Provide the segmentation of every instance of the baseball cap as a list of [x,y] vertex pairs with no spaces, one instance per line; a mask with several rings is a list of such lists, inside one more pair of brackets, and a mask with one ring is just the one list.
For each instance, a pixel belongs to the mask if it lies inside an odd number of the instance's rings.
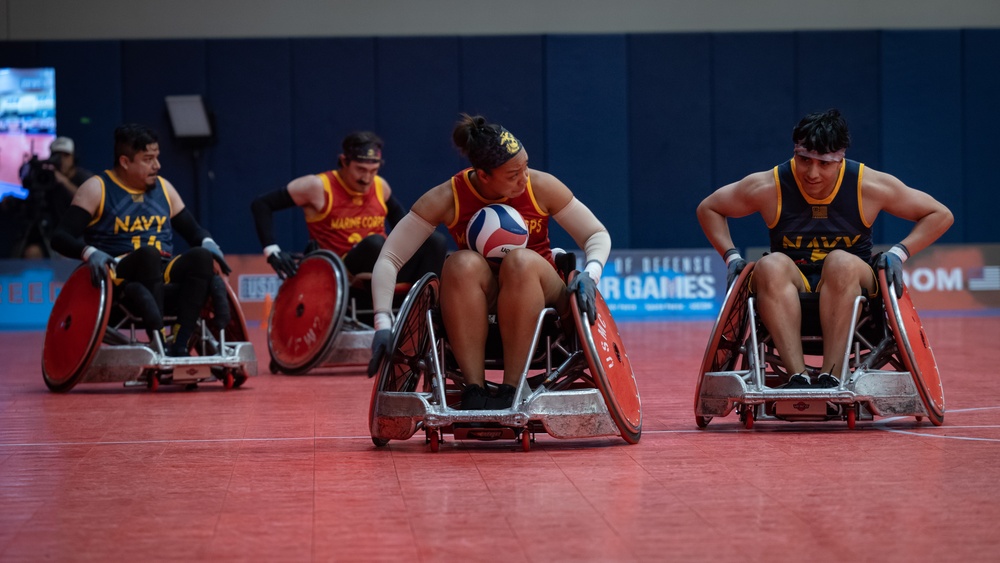
[[68,137],[58,137],[50,144],[50,153],[54,153],[58,152],[70,154],[70,155],[74,154],[74,141]]

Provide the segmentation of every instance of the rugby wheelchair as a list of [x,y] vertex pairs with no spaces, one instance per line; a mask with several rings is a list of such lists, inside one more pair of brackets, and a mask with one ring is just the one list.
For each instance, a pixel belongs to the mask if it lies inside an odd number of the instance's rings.
[[[898,300],[882,269],[878,271],[879,292],[875,298],[860,296],[854,302],[854,319],[842,361],[838,363],[839,387],[794,389],[781,388],[790,377],[756,311],[756,302],[748,287],[747,281],[754,264],[750,262],[730,289],[711,335],[703,361],[695,395],[695,417],[698,428],[705,428],[713,418],[726,416],[735,409],[744,427],[751,429],[757,420],[816,421],[842,420],[853,430],[858,420],[871,420],[876,416],[913,416],[919,422],[926,416],[935,426],[943,423],[945,404],[941,379],[930,345],[906,287]],[[816,373],[817,368],[809,365],[810,357],[822,356],[822,338],[819,323],[817,294],[801,294],[803,326],[803,348],[809,369]]]
[[[257,363],[253,345],[249,341],[245,320],[237,298],[225,278],[216,275],[214,296],[224,292],[228,300],[230,319],[225,328],[216,327],[210,298],[203,307],[197,328],[188,343],[190,357],[166,356],[163,335],[160,331],[151,331],[151,338],[142,341],[138,335],[147,336],[142,319],[131,312],[116,291],[108,273],[102,277],[99,288],[93,286],[88,266],[84,264],[74,270],[62,288],[55,302],[47,324],[42,357],[43,378],[49,390],[64,393],[80,383],[122,382],[126,387],[142,386],[154,391],[162,384],[184,385],[190,389],[202,382],[220,381],[228,389],[242,386],[249,377],[257,375]],[[177,288],[172,284],[166,284],[164,325],[169,326],[175,318],[170,312]]]
[[[298,264],[297,273],[282,282],[269,315],[267,339],[271,360],[269,366],[271,372],[298,375],[318,368],[332,368],[350,371],[359,371],[367,366],[371,356],[371,345],[374,334],[370,286],[370,274],[349,281],[349,274],[341,258],[330,250],[318,249],[307,253]],[[397,294],[402,301],[410,284],[397,284]]]
[[[391,440],[406,440],[420,431],[433,452],[437,452],[447,432],[457,440],[519,440],[523,451],[528,451],[536,433],[543,431],[556,438],[576,438],[620,435],[630,445],[640,440],[642,425],[640,398],[631,364],[604,298],[597,294],[597,319],[592,327],[573,298],[571,322],[561,319],[554,308],[546,308],[539,314],[533,336],[532,355],[522,373],[511,408],[498,410],[459,410],[458,406],[464,384],[462,376],[451,353],[439,312],[439,278],[429,273],[413,285],[401,307],[392,334],[389,352],[373,385],[369,413],[370,436],[377,447],[385,446]],[[486,372],[503,369],[499,330],[492,315],[486,351]],[[497,384],[487,381],[488,390]]]

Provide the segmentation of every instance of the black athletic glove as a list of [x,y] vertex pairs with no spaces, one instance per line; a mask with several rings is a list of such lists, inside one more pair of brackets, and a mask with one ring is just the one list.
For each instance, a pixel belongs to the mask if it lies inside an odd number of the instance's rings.
[[892,285],[897,299],[901,298],[903,289],[903,284],[902,261],[898,256],[890,252],[885,252],[880,257],[878,261],[878,269],[885,269],[887,283]]
[[215,241],[209,238],[203,240],[201,246],[212,253],[215,260],[218,264],[223,274],[226,275],[230,274],[232,270],[228,265],[225,260],[221,249]]
[[726,287],[727,289],[733,285],[747,265],[747,261],[743,259],[738,250],[734,248],[729,250],[725,253],[724,258],[727,264],[727,278]]
[[267,257],[267,261],[275,271],[280,279],[286,279],[295,275],[297,271],[297,263],[290,253],[279,251],[273,252]]
[[101,281],[109,268],[113,271],[116,264],[115,260],[108,254],[100,250],[95,249],[87,259],[87,263],[90,270],[92,285],[96,288],[101,287]]
[[578,274],[569,285],[568,289],[573,293],[575,293],[580,311],[587,314],[590,325],[594,325],[596,318],[596,284],[587,272],[583,271]]
[[368,366],[367,377],[372,377],[376,375],[381,365],[383,360],[388,353],[388,349],[391,341],[392,332],[391,329],[381,329],[375,331],[372,343],[372,356]]

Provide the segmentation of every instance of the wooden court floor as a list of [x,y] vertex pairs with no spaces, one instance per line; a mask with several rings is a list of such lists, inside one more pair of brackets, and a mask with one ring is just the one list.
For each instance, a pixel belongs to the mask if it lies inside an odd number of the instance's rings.
[[1000,344],[1000,316],[924,318],[924,323],[942,372],[947,403],[944,427],[908,419],[875,419],[848,431],[844,422],[814,424],[762,421],[746,431],[733,413],[698,431],[692,411],[694,384],[712,323],[623,323],[621,327],[643,400],[644,432],[637,446],[617,438],[562,441],[541,435],[528,453],[512,442],[448,442],[432,454],[420,436],[375,449],[367,433],[367,412],[372,381],[360,375],[324,374],[289,376],[267,374],[267,350],[260,328],[252,329],[263,374],[228,392],[215,382],[190,391],[164,386],[154,393],[107,384],[83,385],[64,395],[48,392],[40,375],[42,332],[0,332],[0,561],[735,561],[997,561],[1000,546],[1000,379],[995,372]]

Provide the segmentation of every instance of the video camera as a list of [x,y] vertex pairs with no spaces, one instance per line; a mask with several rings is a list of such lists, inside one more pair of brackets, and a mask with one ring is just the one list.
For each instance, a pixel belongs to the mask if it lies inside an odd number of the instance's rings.
[[58,154],[54,154],[45,160],[40,160],[37,155],[33,155],[31,159],[22,166],[21,173],[22,186],[29,191],[44,192],[50,189],[56,185],[55,171],[60,169],[62,156]]

